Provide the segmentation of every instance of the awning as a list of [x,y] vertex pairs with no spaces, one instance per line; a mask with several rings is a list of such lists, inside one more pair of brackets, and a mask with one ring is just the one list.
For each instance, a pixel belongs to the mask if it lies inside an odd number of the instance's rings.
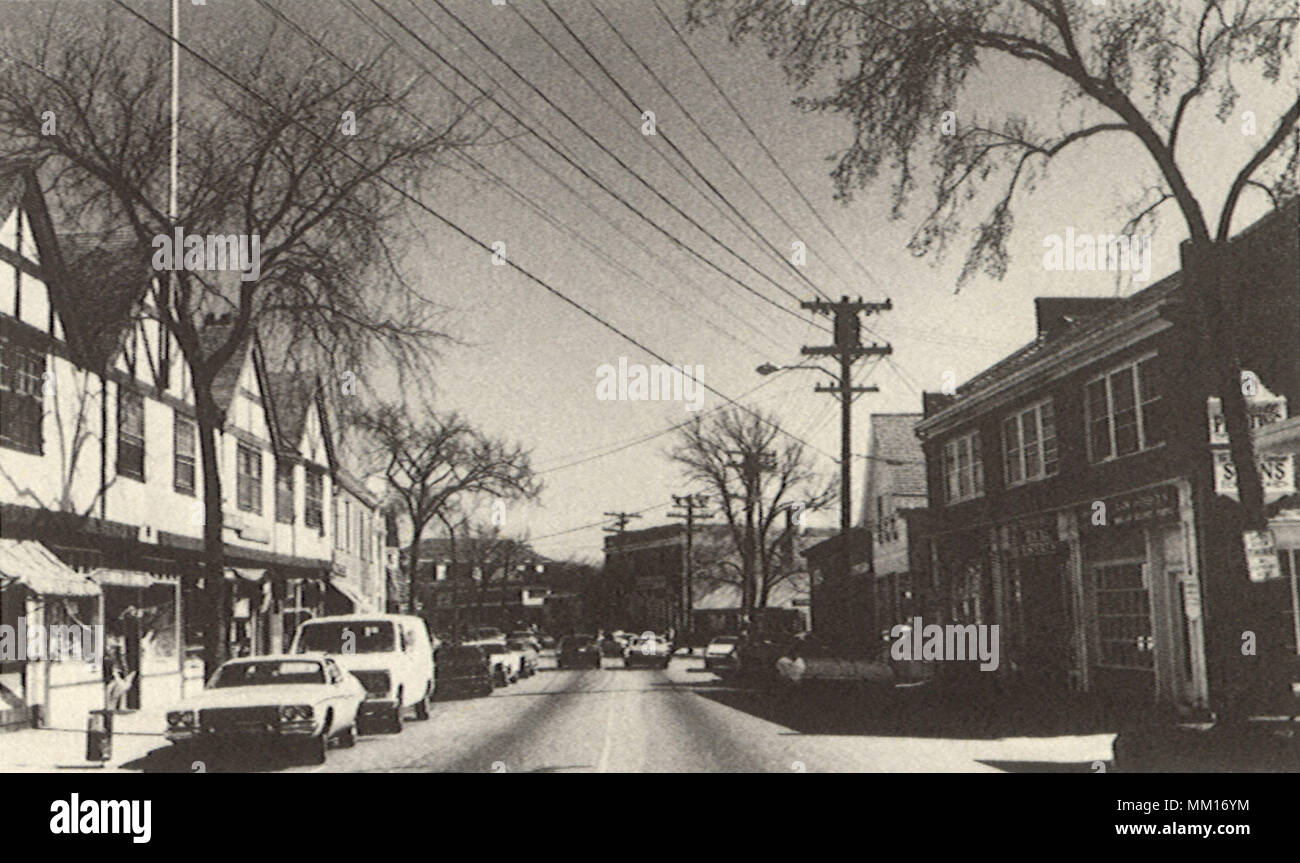
[[107,586],[133,588],[148,588],[157,583],[175,582],[176,576],[156,576],[146,572],[114,569],[96,569],[89,574],[90,578],[102,586]]
[[251,582],[260,582],[264,580],[267,570],[265,569],[255,569],[227,567],[226,574],[242,578]]
[[71,569],[41,543],[31,540],[0,538],[0,575],[15,579],[24,584],[35,593],[50,596],[99,596],[102,591],[95,582]]
[[363,612],[369,610],[369,605],[364,599],[360,593],[353,585],[346,581],[336,580],[329,580],[328,585],[340,593],[346,599],[352,603],[355,612]]

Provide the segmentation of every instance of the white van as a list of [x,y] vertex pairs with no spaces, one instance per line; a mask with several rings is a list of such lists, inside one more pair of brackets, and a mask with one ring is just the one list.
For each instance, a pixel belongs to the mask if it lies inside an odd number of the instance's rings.
[[414,706],[415,719],[427,719],[436,684],[432,644],[424,621],[417,616],[388,614],[350,614],[309,619],[300,624],[296,632],[291,653],[320,651],[329,654],[344,669],[360,680],[368,693],[358,712],[358,723],[376,722],[391,733],[400,733],[406,708]]

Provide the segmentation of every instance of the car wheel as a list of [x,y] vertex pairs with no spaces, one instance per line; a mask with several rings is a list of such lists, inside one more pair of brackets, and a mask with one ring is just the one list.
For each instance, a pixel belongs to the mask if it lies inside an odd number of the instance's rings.
[[354,724],[349,726],[336,736],[341,748],[353,748],[356,744],[356,726]]
[[430,693],[426,691],[426,695],[415,705],[415,718],[418,720],[427,720],[430,715],[429,705],[430,697]]
[[400,734],[403,728],[403,692],[399,689],[397,696],[397,702],[388,720],[388,731],[393,734]]
[[320,765],[325,764],[327,759],[328,739],[324,733],[309,740],[306,746],[307,753],[306,760],[309,764]]

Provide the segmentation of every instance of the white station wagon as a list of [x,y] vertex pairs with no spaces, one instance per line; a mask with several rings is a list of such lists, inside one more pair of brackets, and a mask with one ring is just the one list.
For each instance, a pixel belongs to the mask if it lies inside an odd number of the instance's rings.
[[166,737],[175,744],[223,743],[232,747],[253,741],[300,747],[313,763],[324,763],[329,740],[336,738],[342,747],[355,745],[358,712],[366,694],[360,682],[324,653],[244,657],[227,661],[218,668],[202,692],[180,709],[167,712]]

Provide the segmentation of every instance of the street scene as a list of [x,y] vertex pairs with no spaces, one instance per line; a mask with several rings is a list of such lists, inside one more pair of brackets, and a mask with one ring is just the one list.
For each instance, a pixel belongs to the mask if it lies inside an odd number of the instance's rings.
[[1300,402],[1300,14],[1288,0],[33,0],[0,8],[0,772],[59,774],[464,773],[1287,773],[1300,771]]

